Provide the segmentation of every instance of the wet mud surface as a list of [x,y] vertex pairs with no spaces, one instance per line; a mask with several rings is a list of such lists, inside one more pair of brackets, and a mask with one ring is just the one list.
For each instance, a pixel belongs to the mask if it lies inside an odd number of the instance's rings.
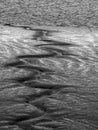
[[74,28],[65,27],[67,28],[53,28],[53,30],[48,27],[32,27],[27,28],[22,26],[0,26],[0,89],[0,130],[98,130],[98,62],[97,39],[97,32],[92,29]]

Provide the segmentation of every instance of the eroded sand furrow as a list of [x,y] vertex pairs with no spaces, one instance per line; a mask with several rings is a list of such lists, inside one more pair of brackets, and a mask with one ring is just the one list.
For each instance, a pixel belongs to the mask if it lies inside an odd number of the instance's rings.
[[96,40],[94,36],[95,34],[97,38],[96,32],[92,29],[92,31],[86,28],[67,28],[37,27],[32,27],[32,30],[25,30],[20,27],[1,27],[0,48],[0,60],[1,58],[0,67],[0,129],[4,129],[4,127],[16,127],[22,130],[27,130],[31,129],[38,130],[63,130],[67,129],[76,130],[98,130],[98,95],[98,80],[97,82],[98,77],[97,48],[94,48]]

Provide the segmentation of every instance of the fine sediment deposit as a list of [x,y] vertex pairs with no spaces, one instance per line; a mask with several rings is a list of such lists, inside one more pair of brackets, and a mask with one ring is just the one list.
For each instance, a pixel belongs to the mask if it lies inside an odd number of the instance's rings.
[[27,26],[2,26],[1,24],[0,29],[0,130],[50,130],[98,130],[98,61],[97,38],[97,30],[87,28],[83,27],[79,28],[73,27],[74,28],[68,27],[54,27],[54,28],[47,26],[25,27]]

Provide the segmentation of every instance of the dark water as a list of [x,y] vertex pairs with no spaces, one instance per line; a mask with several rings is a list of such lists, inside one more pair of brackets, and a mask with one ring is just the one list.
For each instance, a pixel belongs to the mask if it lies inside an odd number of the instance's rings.
[[[0,130],[61,130],[98,130],[98,95],[97,72],[94,67],[96,67],[94,61],[90,61],[89,54],[83,51],[82,55],[76,52],[80,45],[76,45],[68,42],[48,39],[47,38],[51,33],[51,31],[43,34],[43,30],[35,29],[30,41],[24,42],[24,38],[18,39],[16,45],[13,40],[1,41],[2,48],[5,44],[9,44],[9,47],[8,47],[10,55],[6,55],[7,59],[2,55],[6,52],[2,52],[1,58],[0,77],[1,75],[0,82]],[[28,52],[24,49],[27,44]],[[17,29],[17,28],[13,26],[13,31]],[[14,53],[14,48],[18,45],[18,46]],[[38,42],[38,36],[41,39]],[[9,38],[13,35],[10,33]],[[20,53],[17,52],[20,51]]]

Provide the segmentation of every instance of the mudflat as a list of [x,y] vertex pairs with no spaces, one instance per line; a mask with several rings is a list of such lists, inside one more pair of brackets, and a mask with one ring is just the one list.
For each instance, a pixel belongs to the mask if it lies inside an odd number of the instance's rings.
[[60,27],[38,26],[29,26],[26,30],[26,26],[2,26],[1,24],[0,29],[0,129],[4,129],[35,130],[70,130],[97,130],[98,128],[98,92],[98,79],[98,61],[97,40],[98,34],[96,29],[84,27]]

